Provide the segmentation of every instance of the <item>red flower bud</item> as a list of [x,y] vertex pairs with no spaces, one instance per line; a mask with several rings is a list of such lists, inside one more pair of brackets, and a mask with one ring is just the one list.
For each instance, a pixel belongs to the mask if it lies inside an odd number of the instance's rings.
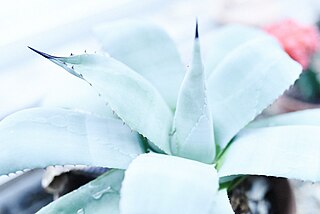
[[276,37],[284,49],[291,57],[302,65],[304,69],[308,67],[311,57],[316,51],[319,46],[319,32],[315,26],[307,25],[303,25],[292,20],[285,20],[275,23],[264,28],[267,32]]

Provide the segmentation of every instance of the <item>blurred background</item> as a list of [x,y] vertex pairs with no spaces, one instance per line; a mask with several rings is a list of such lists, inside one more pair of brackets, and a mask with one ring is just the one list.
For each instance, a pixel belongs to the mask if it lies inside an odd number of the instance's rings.
[[[0,25],[2,30],[0,34],[0,120],[5,116],[21,109],[40,105],[42,100],[50,91],[59,89],[70,76],[59,67],[37,55],[26,47],[29,46],[45,52],[60,56],[67,56],[71,53],[77,54],[85,52],[92,53],[101,51],[101,47],[94,34],[94,29],[101,24],[120,19],[129,18],[137,18],[151,20],[164,27],[176,43],[186,67],[190,61],[195,22],[196,17],[199,21],[200,35],[204,37],[227,23],[241,23],[261,27],[267,26],[284,19],[292,19],[304,25],[316,26],[320,19],[320,0],[204,0],[200,1],[192,0],[153,0],[143,1],[123,0],[111,1],[93,0],[89,1],[81,0],[73,0],[65,1],[59,0],[51,1],[31,0],[27,1],[19,0],[11,0],[4,3],[0,8]],[[41,186],[42,176],[45,170],[39,169],[26,172],[19,172],[0,177],[0,213],[33,213],[45,204],[53,200],[52,195],[45,192]],[[320,90],[315,92],[308,81],[309,76],[306,75],[307,83],[301,83],[303,89],[307,86],[307,92],[298,92],[299,98],[307,102],[307,107],[318,107],[320,95]],[[302,206],[313,207],[320,212],[319,187],[313,186],[308,191],[308,197],[315,201],[312,205],[298,202]],[[275,106],[264,114],[282,113],[288,111],[280,102],[280,106]],[[300,183],[296,183],[299,198],[302,194]],[[292,97],[296,97],[297,92],[292,92]],[[318,82],[314,82],[314,87],[318,88]],[[311,97],[318,96],[311,93],[318,93],[319,97]],[[304,196],[297,200],[304,200]],[[300,209],[305,211],[305,207]]]

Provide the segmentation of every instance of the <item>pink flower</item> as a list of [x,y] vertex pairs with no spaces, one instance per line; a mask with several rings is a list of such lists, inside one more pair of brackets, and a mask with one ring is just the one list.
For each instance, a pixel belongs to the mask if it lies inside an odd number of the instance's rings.
[[264,28],[267,32],[276,37],[284,49],[291,57],[302,65],[304,69],[308,67],[311,57],[316,51],[319,46],[319,33],[315,26],[307,25],[303,25],[292,20],[285,20],[275,23]]

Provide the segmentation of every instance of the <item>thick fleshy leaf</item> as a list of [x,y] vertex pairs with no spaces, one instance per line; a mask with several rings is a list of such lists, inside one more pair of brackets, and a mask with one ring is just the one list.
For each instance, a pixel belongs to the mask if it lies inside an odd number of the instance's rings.
[[112,23],[109,23],[96,29],[96,33],[102,42],[104,50],[111,54],[111,56],[124,63],[143,76],[153,84],[159,91],[173,110],[175,107],[179,88],[185,73],[179,54],[173,42],[167,34],[159,27],[153,24],[144,21],[132,20],[123,20]]
[[269,105],[285,91],[298,77],[302,69],[300,65],[294,61],[274,43],[269,39],[262,39],[249,42],[239,47],[224,58],[211,75],[208,80],[208,94],[214,122],[215,138],[218,144],[223,147],[234,137],[237,132],[252,120],[265,108]]
[[145,136],[153,143],[165,152],[170,153],[169,134],[172,124],[173,114],[169,107],[157,90],[145,79],[124,64],[110,57],[101,55],[91,54],[87,54],[68,57],[55,57],[32,49],[58,65],[62,67],[70,73],[86,81],[96,89],[101,97],[105,100],[113,111],[126,123],[134,130]]
[[120,191],[121,185],[124,175],[124,170],[111,170],[96,179],[74,191],[68,194],[63,196],[57,200],[51,203],[36,213],[39,214],[68,214],[72,213],[79,214],[93,213],[98,214],[110,213],[115,214],[119,213],[119,209]]
[[231,213],[229,214],[234,214],[234,212],[232,208],[228,197],[227,190],[228,189],[218,190],[218,196],[216,197],[215,198],[213,207],[215,208],[210,212],[208,213],[213,214],[219,214],[221,213],[226,214]]
[[266,37],[266,35],[263,31],[256,28],[251,27],[237,24],[232,25],[228,25],[213,32],[210,36],[206,45],[206,49],[208,49],[208,51],[204,58],[206,75],[207,74],[208,78],[215,69],[218,64],[231,52],[235,50],[241,45],[254,39],[258,39]]
[[103,117],[114,118],[116,117],[108,106],[106,102],[103,101],[98,95],[97,91],[88,84],[82,80],[68,75],[65,79],[59,80],[59,84],[53,85],[50,91],[46,95],[42,101],[41,105],[47,107],[62,107],[64,108],[87,112]]
[[226,208],[229,202],[227,197],[222,193],[218,193],[218,179],[216,171],[213,165],[209,165],[194,161],[177,157],[155,154],[146,154],[138,157],[131,163],[125,174],[125,178],[122,185],[120,203],[120,212],[123,214],[129,214],[146,213],[161,214],[165,213],[170,214],[182,213],[186,214],[201,213],[217,213],[223,209],[225,213],[233,213],[229,205],[230,209]]
[[306,110],[294,112],[278,115],[267,118],[257,119],[259,120],[254,121],[247,126],[250,128],[268,127],[279,126],[302,125],[311,125],[320,126],[320,109],[310,109]]
[[176,111],[174,116],[173,127],[171,142],[171,148],[172,154],[206,163],[213,163],[215,156],[215,146],[213,134],[213,125],[210,111],[207,100],[206,87],[205,81],[206,81],[201,58],[200,47],[198,38],[196,38],[194,46],[193,61],[191,70],[187,72],[182,84],[178,98]]
[[86,165],[125,169],[128,165],[135,157],[144,152],[140,144],[138,134],[131,132],[130,128],[123,125],[122,121],[114,119],[104,119],[87,114],[55,108],[35,108],[18,112],[7,117],[0,124],[0,174],[6,174],[24,169],[41,168],[50,165],[81,164]]
[[244,130],[231,144],[222,158],[222,165],[219,174],[221,176],[240,175],[262,175],[282,177],[312,181],[320,181],[320,126],[280,126],[278,127],[258,128],[248,129]]

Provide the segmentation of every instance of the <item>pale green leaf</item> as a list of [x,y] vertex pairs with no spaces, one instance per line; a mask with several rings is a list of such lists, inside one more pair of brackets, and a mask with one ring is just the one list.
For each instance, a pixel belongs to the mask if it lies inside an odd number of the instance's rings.
[[200,47],[198,38],[196,37],[194,47],[192,69],[188,71],[182,83],[177,103],[176,111],[174,116],[173,127],[171,142],[171,148],[172,154],[178,156],[200,161],[206,163],[213,163],[215,156],[215,146],[213,134],[213,124],[211,115],[207,100],[205,77],[201,58]]
[[98,91],[101,98],[108,102],[108,106],[126,123],[134,130],[145,136],[153,143],[165,152],[170,153],[169,137],[169,133],[171,129],[173,117],[173,113],[157,90],[145,79],[124,64],[110,57],[101,55],[91,54],[87,54],[68,57],[54,57],[38,51],[33,50],[62,67],[70,73],[86,81],[94,87]]
[[175,45],[171,39],[162,28],[148,22],[139,20],[123,20],[112,23],[109,23],[96,29],[96,33],[102,42],[104,50],[109,53],[113,57],[124,63],[143,76],[153,84],[159,91],[173,110],[175,107],[179,88],[185,73],[180,57]]
[[239,47],[222,60],[208,79],[208,94],[214,122],[215,138],[218,144],[223,147],[234,137],[237,132],[255,118],[265,108],[269,105],[285,91],[298,77],[302,69],[300,65],[294,61],[282,50],[269,39],[261,39],[249,42]]
[[[146,154],[138,157],[131,163],[125,174],[125,177],[121,188],[120,211],[123,214],[139,214],[143,213],[162,214],[173,214],[182,213],[186,214],[203,213],[219,213],[228,203],[228,198],[222,193],[218,193],[218,179],[216,171],[213,165],[209,165],[195,161],[190,160],[177,157],[155,154]],[[232,213],[227,209],[222,213]]]
[[213,207],[215,208],[210,212],[208,213],[213,214],[234,214],[234,212],[230,204],[229,197],[228,199],[227,189],[223,189],[218,191],[218,195],[215,198]]
[[103,101],[98,95],[97,91],[88,84],[82,80],[69,75],[63,79],[59,80],[59,84],[53,85],[50,91],[46,95],[42,101],[41,106],[50,107],[60,107],[82,111],[87,112],[103,117],[115,118],[116,117],[108,106],[106,102]]
[[11,115],[4,119],[0,124],[0,174],[6,174],[24,169],[41,168],[51,165],[80,164],[86,165],[125,169],[128,165],[135,157],[144,152],[139,142],[139,137],[137,133],[132,133],[130,129],[122,124],[122,121],[114,119],[105,119],[86,114],[73,111],[54,108],[35,108],[18,112]]
[[207,40],[206,47],[208,50],[204,58],[205,65],[205,69],[206,73],[209,77],[211,73],[215,70],[216,66],[230,53],[235,50],[241,45],[245,44],[246,42],[250,42],[255,39],[260,39],[266,37],[266,34],[260,29],[248,26],[236,24],[231,24],[218,29],[212,32]]
[[285,126],[262,128],[245,129],[232,143],[227,150],[222,159],[222,165],[219,174],[221,176],[240,175],[262,175],[284,177],[291,179],[298,179],[312,181],[320,181],[320,126],[300,126]]
[[72,213],[77,214],[87,214],[91,213],[98,214],[103,214],[107,213],[114,214],[119,214],[119,206],[121,182],[122,182],[124,175],[124,170],[111,170],[96,179],[74,191],[63,196],[57,200],[51,203],[36,213],[39,214],[68,214]]
[[267,118],[257,119],[259,120],[254,121],[247,126],[251,128],[268,127],[276,126],[305,125],[311,125],[320,126],[320,109],[308,109],[306,110],[305,110],[294,112],[278,115]]

